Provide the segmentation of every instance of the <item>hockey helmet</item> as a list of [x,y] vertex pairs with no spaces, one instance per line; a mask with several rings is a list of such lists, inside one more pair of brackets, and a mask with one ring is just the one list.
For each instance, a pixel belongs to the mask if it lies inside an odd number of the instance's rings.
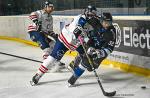
[[93,6],[89,5],[85,10],[84,13],[87,19],[89,19],[97,15],[97,10],[95,6]]
[[102,13],[101,18],[103,19],[101,20],[109,21],[113,21],[112,15],[108,12],[106,13]]
[[49,1],[45,1],[44,4],[44,6],[45,8],[51,6],[49,7],[54,7],[53,3]]
[[107,24],[109,26],[113,25],[112,24],[113,19],[111,13],[107,12],[103,12],[105,13],[102,13],[101,18],[101,22],[103,23],[104,21],[106,25]]

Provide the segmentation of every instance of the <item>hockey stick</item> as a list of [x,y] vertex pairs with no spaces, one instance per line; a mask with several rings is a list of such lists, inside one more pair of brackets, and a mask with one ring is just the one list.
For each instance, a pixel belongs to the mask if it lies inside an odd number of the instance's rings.
[[44,32],[42,33],[49,39],[55,42],[57,41],[50,35]]
[[2,54],[14,57],[27,60],[37,62],[42,63],[44,62],[40,61],[28,58],[15,55],[2,52],[0,52],[0,54]]
[[57,41],[52,37],[50,35],[46,35],[47,37],[48,38],[55,42]]
[[[6,55],[18,58],[31,61],[40,63],[44,63],[41,61],[28,58],[15,55],[2,52],[0,52],[0,54]],[[65,65],[65,63],[61,62],[60,61],[61,65]]]
[[107,96],[110,97],[115,95],[116,93],[116,91],[110,92],[106,92],[103,87],[99,77],[94,67],[94,65],[89,56],[87,53],[86,49],[81,38],[81,36],[78,37],[78,38],[83,48],[87,58],[90,64],[95,75],[97,79],[97,81],[101,89],[103,94],[105,95],[103,96]]

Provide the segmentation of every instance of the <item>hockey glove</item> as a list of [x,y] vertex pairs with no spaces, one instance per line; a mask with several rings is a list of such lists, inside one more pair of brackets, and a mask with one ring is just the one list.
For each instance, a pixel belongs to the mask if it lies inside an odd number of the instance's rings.
[[41,32],[39,31],[41,31],[42,23],[41,21],[38,21],[38,19],[37,19],[33,20],[33,21],[38,28],[37,27],[37,31]]
[[96,17],[93,17],[87,20],[87,21],[95,30],[100,28],[101,26],[100,20],[99,17],[95,16]]
[[92,59],[94,60],[105,57],[105,52],[103,50],[95,49],[91,47],[87,50],[87,52]]
[[76,38],[79,38],[77,37],[81,35],[82,37],[83,28],[79,25],[78,25],[73,32]]

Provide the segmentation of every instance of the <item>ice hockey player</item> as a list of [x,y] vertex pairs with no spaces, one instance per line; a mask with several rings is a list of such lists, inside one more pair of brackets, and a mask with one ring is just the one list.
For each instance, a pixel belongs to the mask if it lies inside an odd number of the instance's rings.
[[[87,43],[88,47],[87,49],[87,53],[93,62],[94,64],[94,69],[97,69],[102,61],[113,51],[115,45],[116,37],[116,31],[113,25],[112,24],[113,18],[112,20],[112,15],[109,13],[102,13],[102,14],[100,18],[101,26],[98,31],[92,31],[89,33],[91,38],[88,39],[90,39]],[[78,78],[83,74],[86,69],[89,71],[93,71],[91,65],[90,65],[88,60],[85,54],[83,55],[79,54],[75,59],[75,60],[71,62],[69,66],[73,69],[73,75],[69,78],[68,83],[69,86],[75,86],[75,83]]]
[[[42,5],[44,5],[42,10],[39,10],[31,13],[29,17],[33,22],[33,23],[28,26],[28,32],[32,41],[37,42],[42,50],[43,50],[43,59],[46,59],[51,52],[54,46],[55,42],[58,38],[58,34],[56,34],[53,30],[53,19],[51,15],[52,11],[53,13],[54,8],[53,3],[49,2],[51,1],[47,1]],[[63,66],[63,68],[65,67],[64,63],[58,62],[55,63],[56,67],[55,65],[51,70],[51,72],[58,72]],[[50,39],[49,40],[48,36],[51,36],[49,37],[53,39]]]
[[68,25],[67,25],[63,28],[61,33],[59,35],[58,40],[57,40],[53,50],[51,54],[45,59],[37,72],[33,77],[31,83],[33,84],[37,84],[42,75],[48,71],[48,66],[52,66],[53,63],[57,60],[61,60],[61,59],[68,50],[74,51],[76,50],[79,54],[83,54],[84,52],[79,40],[78,41],[78,36],[82,36],[83,39],[86,39],[87,37],[86,31],[91,30],[98,25],[98,17],[96,12],[97,12],[96,8],[93,6],[88,6],[85,10],[83,14],[79,14],[78,16],[74,17],[73,21]]

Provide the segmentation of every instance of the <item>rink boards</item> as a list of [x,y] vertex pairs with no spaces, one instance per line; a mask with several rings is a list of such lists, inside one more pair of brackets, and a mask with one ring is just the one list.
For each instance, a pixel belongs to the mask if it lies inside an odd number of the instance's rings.
[[[150,76],[150,28],[150,16],[114,16],[114,23],[113,23],[115,27],[117,32],[117,36],[116,45],[114,52],[102,63],[106,65],[107,66],[111,66],[129,72],[133,72],[147,76]],[[14,40],[17,41],[25,43],[30,45],[39,46],[31,41],[30,40],[29,36],[27,33],[27,28],[28,26],[31,22],[28,18],[27,16],[1,16],[0,19],[0,39]],[[63,26],[69,24],[72,20],[74,16],[53,16],[54,20],[54,30],[56,33],[60,33]],[[77,54],[74,52],[70,53],[70,51],[66,54],[75,56]]]

